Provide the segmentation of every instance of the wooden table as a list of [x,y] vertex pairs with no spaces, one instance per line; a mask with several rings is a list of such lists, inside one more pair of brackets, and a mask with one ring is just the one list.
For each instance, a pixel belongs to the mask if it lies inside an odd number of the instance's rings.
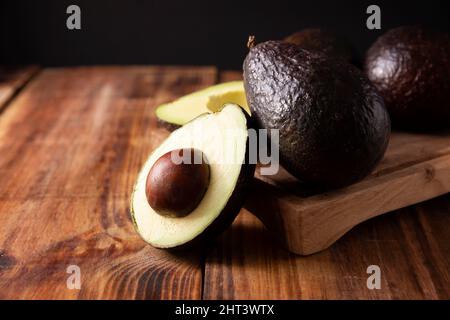
[[[134,231],[129,216],[129,197],[138,171],[151,150],[168,134],[157,125],[154,115],[154,106],[213,83],[240,78],[238,72],[218,72],[214,67],[103,67],[51,69],[21,68],[4,73],[0,80],[0,149],[0,299],[328,299],[450,299],[450,194],[370,220],[354,228],[328,250],[306,257],[295,256],[280,248],[256,218],[243,209],[230,229],[208,247],[187,252],[171,253],[153,248],[145,244]],[[369,290],[366,285],[368,265],[378,265],[381,269],[381,289]],[[66,285],[69,265],[78,265],[81,271],[81,290],[68,289]]]

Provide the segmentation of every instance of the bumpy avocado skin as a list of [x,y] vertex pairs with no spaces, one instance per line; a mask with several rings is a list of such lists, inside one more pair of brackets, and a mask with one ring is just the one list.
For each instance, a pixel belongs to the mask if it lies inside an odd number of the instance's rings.
[[247,97],[253,116],[259,127],[270,129],[279,129],[280,163],[293,175],[302,180],[326,189],[341,187],[357,181],[368,175],[383,156],[388,143],[390,132],[390,120],[382,99],[369,81],[360,70],[343,61],[301,49],[292,44],[276,41],[268,41],[251,48],[244,62],[244,81]]
[[180,125],[175,124],[165,121],[161,119],[157,118],[157,122],[158,126],[162,127],[167,130],[167,131],[172,132],[181,127]]
[[437,129],[450,126],[450,39],[447,35],[415,26],[392,29],[380,37],[367,52],[365,63],[365,70],[368,76],[383,97],[392,119],[393,126],[406,129],[421,130]]
[[284,41],[294,44],[306,50],[313,51],[340,58],[357,66],[361,66],[361,62],[358,56],[357,51],[348,40],[326,29],[318,28],[309,28],[294,33],[284,38]]

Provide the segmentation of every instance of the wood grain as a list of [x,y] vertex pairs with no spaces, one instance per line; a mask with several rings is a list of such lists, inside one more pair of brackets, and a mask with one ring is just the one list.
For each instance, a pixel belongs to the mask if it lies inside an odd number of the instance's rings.
[[[303,257],[295,255],[281,248],[279,243],[271,233],[265,229],[261,222],[244,209],[230,229],[226,231],[217,245],[206,259],[203,298],[208,299],[450,299],[450,234],[446,231],[450,225],[450,195],[446,195],[415,206],[406,208],[369,220],[354,228],[327,250],[313,255]],[[440,151],[430,158],[439,159],[447,154],[445,141],[437,139],[437,144],[428,146],[423,144],[424,137],[417,136],[413,139],[406,134],[399,134],[392,146],[392,150],[372,176],[376,177],[400,169],[391,165],[400,159],[402,151],[397,148],[407,143],[413,146],[408,156],[416,161],[430,160],[429,155],[437,145]],[[368,275],[366,271],[367,267],[373,264],[381,267],[382,285],[380,290],[369,290],[366,285]],[[224,80],[240,79],[239,73],[228,72],[220,79]],[[287,188],[298,182],[283,177],[280,181]],[[259,198],[264,200],[267,193],[260,193]],[[374,193],[374,199],[383,200]],[[274,207],[266,206],[265,211]]]
[[21,88],[39,71],[39,67],[35,66],[13,67],[8,67],[2,66],[0,69],[0,112],[4,107]]
[[[231,228],[221,238],[220,242],[206,260],[205,276],[204,299],[450,299],[450,237],[447,229],[450,224],[450,196],[447,195],[416,206],[399,210],[362,223],[349,232],[328,249],[316,254],[302,257],[283,250],[258,220],[246,211],[242,212]],[[365,284],[369,275],[366,272],[368,265],[378,265],[381,270],[381,290],[369,290]]]
[[[156,130],[157,124],[154,114],[154,106],[215,82],[217,73],[213,67],[179,67],[95,67],[91,68],[48,69],[39,74],[0,116],[0,175],[2,179],[0,186],[0,299],[101,299],[200,299],[202,290],[202,256],[199,250],[175,254],[153,248],[145,244],[133,229],[129,214],[129,197],[138,172],[149,153],[168,133],[162,130]],[[69,290],[66,285],[67,277],[66,268],[73,263],[81,268],[81,290]]]
[[[304,255],[311,254],[326,249],[349,230],[358,224],[366,220],[385,213],[430,199],[449,192],[450,188],[450,135],[445,135],[443,139],[437,139],[433,136],[428,136],[417,150],[429,148],[437,151],[426,154],[428,160],[419,161],[418,154],[407,156],[411,151],[408,143],[388,148],[383,167],[362,181],[348,187],[330,192],[314,194],[298,194],[302,186],[284,173],[282,177],[264,177],[265,181],[271,180],[274,185],[259,181],[255,181],[245,207],[259,217],[269,229],[277,235],[285,246],[292,252]],[[393,158],[391,152],[395,153],[405,149],[404,156],[393,162],[388,162]],[[392,144],[397,144],[397,133],[393,133],[391,138]],[[411,133],[412,138],[416,137]]]
[[[243,209],[232,227],[211,245],[209,252],[195,251],[172,253],[155,249],[143,243],[134,231],[128,215],[129,194],[139,169],[150,151],[169,133],[157,125],[154,115],[154,106],[215,82],[218,74],[214,68],[181,67],[94,67],[45,70],[32,80],[9,104],[0,116],[0,269],[0,299],[201,299],[363,299],[450,299],[450,195],[444,196],[369,220],[354,228],[327,250],[307,257],[296,256],[283,249],[259,220]],[[372,264],[380,265],[382,284],[381,290],[369,290],[366,286],[366,268]],[[66,268],[73,264],[81,266],[81,290],[68,290]],[[422,142],[405,137],[398,140],[399,145],[409,143],[414,146],[413,156],[427,157],[428,151],[419,146]],[[241,74],[234,72],[223,72],[218,79],[224,81],[239,79]],[[384,162],[374,176],[397,170]],[[401,154],[391,152],[392,162]]]

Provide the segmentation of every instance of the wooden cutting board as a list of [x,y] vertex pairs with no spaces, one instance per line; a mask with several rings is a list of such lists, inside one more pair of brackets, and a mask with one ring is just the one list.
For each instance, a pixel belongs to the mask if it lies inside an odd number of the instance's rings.
[[383,159],[374,172],[362,181],[348,187],[330,192],[317,194],[307,188],[281,168],[276,176],[261,176],[258,172],[246,208],[259,218],[291,252],[303,255],[311,254],[327,248],[354,226],[375,216],[418,203],[446,193],[450,191],[450,133],[418,134],[394,131],[391,136],[389,146]]

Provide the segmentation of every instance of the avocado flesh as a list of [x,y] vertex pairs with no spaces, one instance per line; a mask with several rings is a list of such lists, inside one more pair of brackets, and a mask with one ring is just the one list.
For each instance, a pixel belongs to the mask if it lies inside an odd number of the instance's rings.
[[202,90],[189,94],[169,103],[159,106],[156,110],[156,115],[161,122],[168,124],[172,129],[183,125],[204,113],[218,112],[226,103],[231,103],[236,104],[242,107],[249,113],[250,113],[246,100],[243,83],[242,81],[232,81],[212,86]]
[[449,79],[450,71],[450,36],[417,26],[405,26],[392,29],[379,37],[366,54],[365,69],[368,77],[376,87],[385,100],[386,106],[392,118],[393,126],[403,129],[423,131],[450,127],[450,83]]
[[324,189],[331,189],[346,186],[367,176],[383,156],[388,143],[390,132],[390,121],[382,99],[369,81],[360,70],[340,59],[336,59],[299,48],[295,45],[278,41],[269,41],[257,45],[250,49],[244,63],[244,81],[248,102],[252,113],[252,117],[260,128],[279,130],[279,142],[280,162],[289,172],[300,180]]
[[[200,116],[176,130],[150,155],[139,174],[131,200],[131,214],[137,231],[146,242],[158,248],[172,248],[182,246],[195,240],[208,231],[214,230],[207,235],[216,236],[232,222],[242,206],[245,192],[245,187],[253,175],[254,166],[245,164],[248,150],[247,116],[241,107],[233,104],[228,104],[219,112]],[[145,184],[148,173],[157,159],[168,151],[181,148],[194,148],[202,151],[208,160],[210,167],[210,183],[199,205],[188,216],[176,218],[158,215],[149,205],[145,193]],[[224,159],[233,159],[233,161],[224,161]]]

